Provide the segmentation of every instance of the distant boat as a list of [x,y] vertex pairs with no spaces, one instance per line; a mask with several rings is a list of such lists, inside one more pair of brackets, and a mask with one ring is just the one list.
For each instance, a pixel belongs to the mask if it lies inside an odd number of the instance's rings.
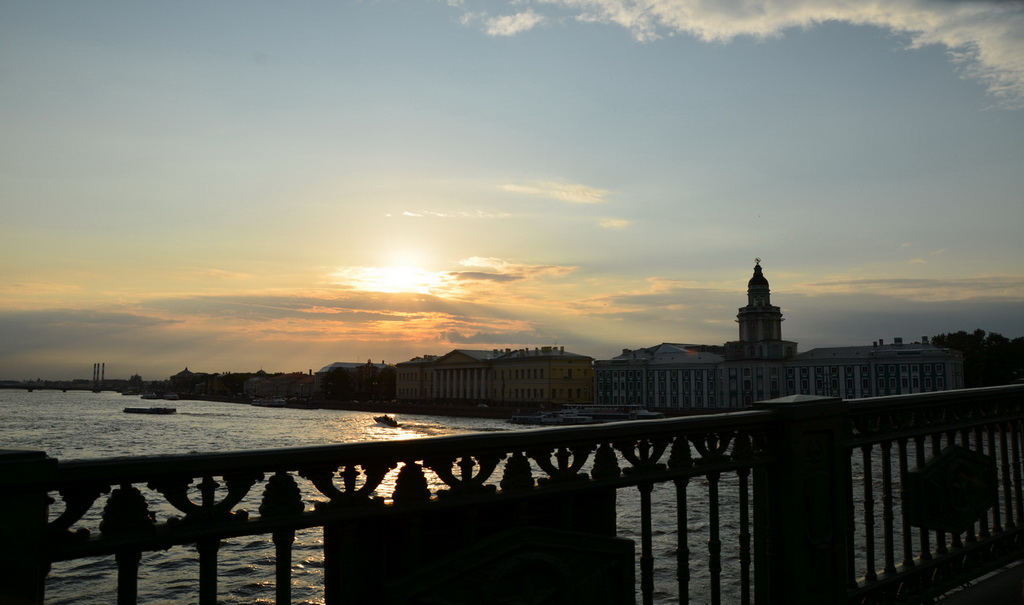
[[589,416],[583,415],[571,410],[560,410],[562,411],[540,412],[514,415],[509,418],[509,422],[515,424],[520,424],[550,426],[558,426],[588,424],[594,424],[602,422]]
[[265,407],[286,407],[287,403],[285,399],[281,397],[263,397],[265,398],[254,399],[250,404],[254,406]]
[[149,407],[145,408],[139,407],[126,407],[123,411],[124,413],[147,414],[171,414],[176,413],[176,408],[164,407]]
[[394,428],[400,427],[400,425],[396,419],[389,415],[385,414],[385,415],[377,416],[373,417],[377,424]]
[[147,393],[143,393],[140,397],[142,399],[150,400],[155,399],[159,399],[159,397],[156,393],[152,392],[145,392]]
[[176,393],[170,392],[172,393],[165,393],[163,397],[163,399],[168,400],[178,400],[179,398],[178,394]]
[[577,406],[569,406],[564,410],[545,412],[537,412],[515,415],[509,418],[509,423],[520,424],[550,426],[589,424],[618,421],[659,419],[665,417],[663,413],[646,410],[640,406],[594,405],[581,405]]

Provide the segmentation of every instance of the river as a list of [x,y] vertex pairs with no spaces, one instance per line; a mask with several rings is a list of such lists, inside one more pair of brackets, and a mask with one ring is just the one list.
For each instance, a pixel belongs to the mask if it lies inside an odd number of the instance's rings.
[[[147,402],[113,392],[0,390],[0,449],[38,449],[59,460],[72,460],[147,455],[164,455],[307,446],[398,439],[412,439],[468,433],[514,430],[505,420],[400,414],[401,428],[378,427],[370,413],[335,410],[277,408],[202,401]],[[225,542],[219,560],[221,602],[226,605],[271,604],[274,597],[273,553],[267,536],[255,536]],[[167,551],[144,554],[139,577],[139,602],[154,604],[194,603],[197,598],[198,558],[193,547],[176,547]],[[113,557],[55,563],[47,582],[47,605],[111,603],[116,592]],[[669,486],[658,486],[665,499],[655,498],[655,542],[657,603],[677,603],[674,587],[675,510]],[[316,528],[297,533],[293,573],[293,603],[322,604],[322,533]],[[700,551],[696,547],[706,526],[706,506],[699,503],[706,495],[699,482],[692,482],[688,492],[693,499],[687,520],[695,566],[702,567]],[[637,498],[633,490],[622,490],[619,499],[620,536],[636,540]],[[122,414],[123,407],[152,404],[173,406],[179,411],[171,415]],[[691,590],[699,594],[706,581],[696,569]]]

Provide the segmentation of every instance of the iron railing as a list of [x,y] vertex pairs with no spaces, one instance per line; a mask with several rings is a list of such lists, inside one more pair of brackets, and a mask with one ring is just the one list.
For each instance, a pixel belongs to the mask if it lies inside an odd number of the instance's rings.
[[485,603],[520,591],[543,603],[599,602],[822,603],[923,603],[1024,554],[1024,486],[1022,481],[1024,385],[850,401],[799,396],[764,402],[751,410],[715,415],[374,443],[228,453],[59,462],[40,452],[0,451],[0,602],[42,604],[51,563],[93,557],[115,558],[117,603],[135,603],[142,553],[195,544],[199,562],[196,601],[218,603],[218,554],[224,541],[246,536],[268,536],[275,559],[277,604],[291,603],[294,532],[319,527],[323,533],[323,600],[327,603]]

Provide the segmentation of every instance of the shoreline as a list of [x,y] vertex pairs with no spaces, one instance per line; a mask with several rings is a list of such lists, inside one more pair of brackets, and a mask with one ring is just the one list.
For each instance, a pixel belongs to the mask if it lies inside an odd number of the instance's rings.
[[[531,412],[552,411],[560,408],[528,407],[510,407],[490,405],[483,406],[471,404],[455,403],[440,403],[434,404],[393,401],[383,402],[370,402],[323,400],[312,400],[303,403],[287,405],[285,409],[323,409],[362,412],[378,414],[410,414],[421,415],[505,419],[517,414]],[[657,408],[656,410],[670,417],[716,414],[739,411],[739,409],[720,408],[716,409],[675,409]],[[181,399],[241,404],[250,405],[252,399],[190,395],[181,397]]]
[[[521,410],[511,408],[488,406],[484,407],[466,404],[424,404],[397,402],[370,402],[319,400],[313,400],[299,404],[289,404],[284,409],[324,409],[363,412],[381,414],[406,414],[507,419]],[[245,398],[215,397],[191,395],[180,397],[184,400],[209,401],[247,405],[251,405],[251,399]]]

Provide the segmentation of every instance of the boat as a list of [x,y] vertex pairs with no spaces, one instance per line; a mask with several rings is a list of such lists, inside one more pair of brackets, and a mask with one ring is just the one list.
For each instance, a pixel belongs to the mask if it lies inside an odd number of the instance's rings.
[[252,400],[251,405],[262,407],[286,407],[287,403],[285,399],[281,397],[265,397]]
[[560,411],[538,412],[514,415],[508,419],[510,423],[517,424],[552,426],[590,424],[619,421],[656,419],[665,417],[664,413],[651,411],[639,406],[597,405],[568,406]]
[[579,414],[589,416],[599,421],[606,422],[636,420],[645,420],[666,418],[662,412],[651,411],[639,405],[624,405],[593,404],[587,405],[570,406],[569,408]]
[[374,419],[377,424],[394,428],[400,427],[400,425],[396,419],[390,415],[384,414],[385,415],[375,416]]
[[173,392],[169,392],[171,393],[166,393],[163,395],[163,399],[168,400],[178,400],[179,398],[178,394]]
[[159,396],[154,392],[146,392],[141,395],[139,398],[148,400],[159,399]]
[[552,426],[579,425],[584,424],[595,424],[603,421],[581,414],[571,409],[565,410],[546,412],[538,412],[514,415],[509,418],[509,423],[518,424]]
[[171,414],[176,413],[176,408],[164,407],[127,407],[123,409],[123,413],[150,414]]

